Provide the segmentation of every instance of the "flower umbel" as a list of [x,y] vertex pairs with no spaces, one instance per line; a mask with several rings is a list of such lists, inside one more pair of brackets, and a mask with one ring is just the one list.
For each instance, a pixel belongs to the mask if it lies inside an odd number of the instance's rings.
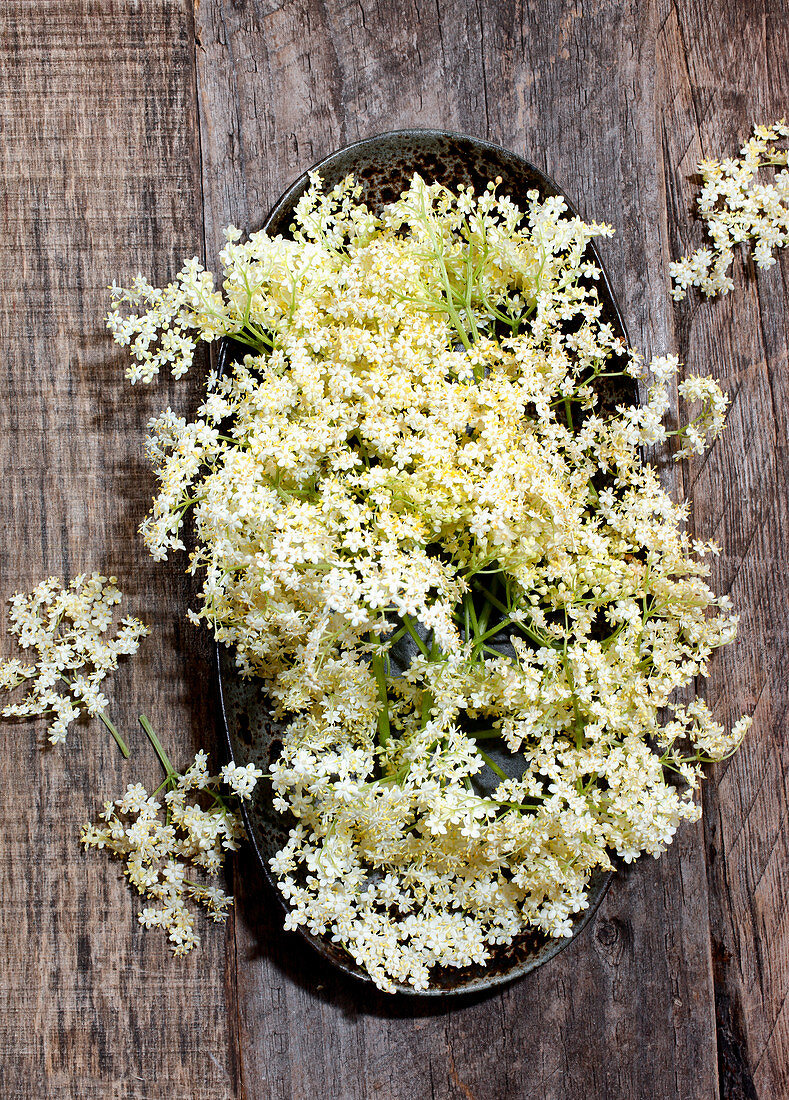
[[[697,165],[704,183],[696,204],[711,243],[669,265],[674,287],[671,295],[677,300],[684,299],[690,286],[696,286],[708,297],[727,293],[735,286],[729,272],[738,245],[750,245],[757,268],[766,268],[776,264],[774,250],[785,247],[789,241],[789,171],[786,167],[789,126],[784,118],[770,126],[754,125],[753,135],[741,149],[739,159],[705,160]],[[779,168],[770,184],[759,177],[768,168]]]
[[139,718],[166,771],[165,781],[151,796],[140,783],[129,784],[123,797],[104,803],[99,824],[85,824],[81,839],[86,848],[107,849],[124,864],[124,873],[132,887],[155,904],[143,908],[137,919],[146,927],[161,927],[167,932],[174,955],[184,955],[200,943],[196,928],[194,906],[203,907],[213,921],[223,921],[234,898],[215,886],[193,880],[195,875],[210,878],[220,874],[227,851],[235,851],[245,834],[236,800],[249,798],[262,772],[251,764],[244,767],[226,766],[217,777],[208,773],[206,752],[199,750],[190,766],[181,774],[174,769],[146,718]]
[[6,705],[1,712],[4,717],[30,717],[39,715],[52,717],[48,738],[53,745],[65,741],[69,724],[83,713],[99,717],[111,732],[126,757],[128,750],[116,728],[104,712],[109,700],[98,688],[108,673],[116,669],[119,656],[136,653],[141,638],[150,630],[136,618],[123,618],[114,636],[105,637],[112,624],[114,609],[122,601],[116,578],[94,573],[77,575],[65,588],[61,579],[52,576],[38,585],[29,593],[18,593],[10,598],[10,632],[17,636],[20,648],[36,650],[37,660],[32,663],[11,659],[0,662],[0,688],[10,691],[24,685],[27,693],[21,702]]

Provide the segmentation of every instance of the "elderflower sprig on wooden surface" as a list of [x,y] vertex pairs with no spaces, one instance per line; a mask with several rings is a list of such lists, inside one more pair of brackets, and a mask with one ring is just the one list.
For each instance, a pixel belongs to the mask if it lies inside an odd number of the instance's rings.
[[[210,315],[183,281],[166,289],[174,330],[152,291],[149,313],[109,322],[122,343],[141,330],[169,349],[169,332],[206,340],[228,332],[251,350],[209,388],[192,422],[168,409],[152,422],[148,447],[161,488],[141,531],[156,559],[183,548],[182,527],[189,512],[196,532],[189,569],[202,577],[201,605],[190,616],[235,649],[241,673],[259,676],[283,728],[281,753],[270,769],[275,805],[292,823],[289,841],[270,863],[291,910],[287,922],[339,942],[383,989],[428,986],[432,967],[476,964],[530,926],[561,938],[586,904],[593,871],[666,849],[681,821],[699,817],[693,794],[705,761],[722,758],[740,742],[749,718],[726,734],[703,706],[670,709],[675,692],[704,675],[713,651],[734,638],[738,616],[704,581],[715,546],[691,539],[683,529],[686,509],[670,500],[639,448],[679,435],[682,456],[700,451],[723,427],[726,399],[714,381],[686,378],[679,393],[701,410],[678,430],[663,426],[676,357],[655,358],[645,405],[610,400],[611,386],[645,374],[642,362],[603,318],[589,242],[611,229],[569,217],[562,199],[530,193],[524,212],[492,184],[479,196],[416,178],[377,218],[366,209],[351,178],[325,193],[316,177],[297,207],[292,240],[228,231],[221,292],[212,291]],[[132,348],[143,381],[156,373],[151,343]]]
[[767,268],[777,263],[773,250],[785,247],[789,241],[789,170],[785,167],[776,172],[772,184],[759,179],[763,169],[787,166],[786,140],[789,136],[789,127],[783,119],[771,126],[755,125],[752,136],[740,150],[740,159],[706,160],[698,164],[703,186],[697,201],[697,208],[711,243],[669,265],[674,287],[671,295],[677,300],[682,300],[691,286],[696,286],[708,297],[727,293],[735,286],[729,274],[737,245],[750,245],[757,268]]
[[114,609],[122,599],[116,578],[94,573],[78,575],[66,586],[57,577],[51,577],[37,585],[31,593],[15,593],[10,600],[10,632],[17,636],[20,648],[36,650],[38,658],[33,664],[10,658],[0,662],[0,688],[9,691],[24,685],[27,693],[21,702],[6,705],[1,712],[4,717],[54,716],[48,735],[49,743],[56,744],[66,741],[68,725],[83,713],[99,717],[112,734],[124,755],[128,757],[128,749],[115,726],[103,711],[110,703],[99,687],[109,672],[117,669],[119,656],[136,653],[141,638],[150,630],[135,617],[124,618],[113,637],[105,637],[112,624]]
[[139,718],[167,774],[163,783],[150,795],[140,783],[128,784],[125,795],[113,801],[106,801],[100,814],[101,824],[85,824],[81,839],[86,848],[106,849],[124,864],[124,873],[135,890],[156,904],[144,907],[137,918],[146,928],[159,927],[166,930],[174,955],[184,955],[201,942],[196,929],[195,906],[204,908],[213,921],[223,921],[234,898],[217,887],[193,880],[194,871],[211,879],[221,872],[226,852],[236,850],[245,834],[237,803],[249,799],[262,772],[253,765],[225,765],[217,776],[208,775],[208,754],[199,750],[190,766],[182,774],[176,771],[146,717]]

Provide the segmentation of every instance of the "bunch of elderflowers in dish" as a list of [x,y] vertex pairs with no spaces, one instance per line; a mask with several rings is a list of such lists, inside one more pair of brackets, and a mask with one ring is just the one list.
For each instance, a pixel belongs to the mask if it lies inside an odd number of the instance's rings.
[[759,175],[767,168],[787,166],[786,140],[789,136],[789,127],[784,119],[770,126],[754,125],[753,135],[740,150],[740,159],[704,160],[697,166],[703,180],[703,186],[697,201],[697,207],[712,245],[698,249],[691,255],[669,265],[674,285],[672,295],[677,301],[684,298],[689,287],[696,286],[708,297],[727,293],[735,286],[729,274],[736,245],[751,243],[756,267],[766,268],[776,264],[774,249],[786,247],[789,242],[789,169],[776,171],[773,183],[759,182]]
[[[250,797],[261,771],[254,766],[225,765],[217,776],[208,775],[206,753],[200,750],[184,773],[176,772],[146,717],[139,718],[167,774],[163,783],[150,795],[140,783],[129,784],[122,798],[105,802],[100,817],[103,824],[86,824],[81,837],[86,848],[106,849],[123,863],[127,880],[138,892],[157,904],[143,908],[137,919],[147,928],[160,927],[167,931],[174,955],[183,955],[199,944],[194,913],[189,904],[203,906],[214,921],[224,921],[233,898],[217,887],[194,881],[189,875],[195,872],[211,877],[220,873],[226,851],[235,851],[245,832],[236,805]],[[163,791],[164,819],[159,815],[163,805],[156,797]]]
[[112,625],[114,609],[122,599],[116,578],[95,573],[76,577],[66,586],[55,576],[40,583],[29,593],[15,593],[10,600],[10,630],[17,638],[21,649],[35,649],[39,657],[33,665],[14,658],[0,661],[0,688],[10,691],[24,684],[27,693],[22,702],[6,705],[1,712],[4,717],[53,716],[48,735],[49,743],[56,744],[66,741],[68,725],[83,713],[99,717],[112,734],[124,755],[128,757],[128,749],[116,727],[104,712],[109,702],[99,687],[109,672],[117,669],[119,656],[136,653],[142,636],[149,634],[148,628],[135,617],[124,618],[113,637],[104,637]]
[[326,192],[316,177],[296,208],[292,239],[227,230],[221,290],[195,259],[162,291],[138,277],[130,289],[115,288],[109,328],[132,352],[131,381],[149,381],[165,363],[182,375],[199,341],[230,335],[249,350],[220,379],[211,375],[205,399],[191,422],[168,409],[152,422],[148,446],[161,487],[142,532],[155,558],[183,548],[183,523],[191,513],[195,534],[189,569],[202,577],[201,604],[191,615],[236,649],[240,671],[261,676],[275,715],[285,722],[282,753],[270,770],[275,806],[292,819],[291,838],[270,864],[291,907],[287,922],[341,943],[384,990],[404,982],[423,990],[433,967],[484,963],[492,950],[530,927],[564,937],[587,902],[590,876],[612,861],[665,850],[681,820],[699,817],[693,794],[704,762],[733,752],[750,720],[724,732],[701,703],[678,707],[673,694],[704,673],[711,653],[734,637],[737,615],[706,585],[704,555],[717,549],[684,534],[685,507],[672,502],[640,455],[640,446],[680,436],[678,456],[700,452],[722,429],[727,400],[713,381],[686,378],[679,391],[697,410],[682,429],[663,426],[676,358],[654,359],[646,404],[601,405],[600,394],[646,373],[602,310],[590,241],[611,229],[568,216],[563,200],[531,193],[523,212],[492,184],[482,195],[426,183],[417,176],[401,197],[373,216],[350,178]]

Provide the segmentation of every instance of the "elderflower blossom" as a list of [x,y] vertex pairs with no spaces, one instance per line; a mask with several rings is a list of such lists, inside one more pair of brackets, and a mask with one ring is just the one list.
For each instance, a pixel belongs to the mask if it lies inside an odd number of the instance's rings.
[[[124,873],[135,890],[155,904],[143,907],[137,919],[145,928],[160,927],[167,932],[173,954],[184,955],[201,942],[196,929],[195,906],[204,908],[213,921],[223,921],[234,898],[217,887],[193,881],[194,872],[212,878],[221,872],[226,852],[236,850],[245,833],[240,816],[227,802],[249,799],[262,772],[252,764],[245,767],[225,766],[217,777],[208,775],[207,754],[201,750],[183,774],[176,773],[164,756],[168,773],[162,798],[152,795],[139,783],[129,784],[123,797],[105,802],[97,823],[84,825],[81,840],[86,848],[106,849],[124,864]],[[157,751],[164,755],[156,739]]]
[[10,632],[17,636],[20,648],[36,650],[37,660],[31,663],[12,658],[0,662],[0,688],[9,691],[24,685],[27,693],[21,702],[6,705],[0,713],[5,717],[51,716],[48,739],[53,745],[66,741],[68,725],[82,714],[97,715],[113,729],[103,712],[109,702],[99,688],[106,676],[117,668],[119,656],[136,653],[141,638],[150,630],[135,617],[123,618],[113,637],[105,637],[112,624],[114,609],[122,601],[116,578],[95,573],[78,575],[66,587],[57,577],[51,577],[37,585],[30,593],[15,593],[10,600]]
[[[696,205],[712,243],[669,265],[673,284],[672,297],[682,301],[691,286],[696,286],[708,297],[727,293],[735,286],[729,272],[737,245],[750,243],[757,268],[767,268],[777,263],[773,250],[785,247],[789,241],[789,170],[787,166],[787,149],[781,147],[789,136],[789,127],[784,119],[770,126],[755,125],[752,136],[740,150],[740,159],[704,160],[697,166],[704,182]],[[772,183],[758,181],[758,173],[768,167],[779,167]]]
[[[645,406],[628,397],[644,366],[603,312],[590,242],[611,229],[569,216],[562,199],[530,193],[525,211],[495,190],[453,192],[419,178],[377,217],[367,211],[351,178],[324,192],[317,176],[297,206],[292,240],[228,232],[221,294],[202,312],[191,288],[168,287],[168,309],[199,340],[229,332],[250,351],[212,383],[193,420],[167,409],[151,422],[148,448],[160,489],[141,531],[156,559],[183,548],[182,525],[191,511],[195,535],[189,569],[202,578],[201,603],[189,616],[236,650],[240,672],[259,676],[282,729],[282,750],[270,769],[273,805],[290,823],[289,839],[270,865],[290,909],[286,923],[340,944],[385,989],[428,986],[433,967],[484,964],[493,950],[530,928],[562,938],[588,903],[589,880],[617,854],[624,861],[664,851],[682,821],[699,818],[693,795],[704,762],[732,751],[746,730],[745,718],[727,734],[704,708],[668,711],[676,691],[704,675],[711,655],[736,634],[737,616],[707,585],[704,556],[717,550],[684,532],[685,506],[670,500],[640,447],[679,435],[683,454],[694,453],[722,430],[726,399],[713,381],[686,378],[679,393],[702,409],[685,427],[669,432],[663,424],[676,357],[655,358]],[[147,314],[109,322],[125,341],[142,329],[167,346],[169,315],[155,303]],[[152,338],[134,353],[141,378],[155,374]]]

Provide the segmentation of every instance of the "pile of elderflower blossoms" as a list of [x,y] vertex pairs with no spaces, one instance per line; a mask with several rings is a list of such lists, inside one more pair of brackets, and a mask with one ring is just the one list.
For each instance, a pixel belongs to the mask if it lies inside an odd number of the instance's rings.
[[[137,918],[144,927],[165,929],[175,956],[186,954],[200,943],[193,906],[203,907],[214,921],[223,921],[234,899],[219,888],[194,881],[187,876],[195,870],[211,878],[221,872],[226,851],[236,851],[245,832],[236,801],[248,800],[262,771],[251,764],[243,767],[232,764],[224,766],[216,777],[208,774],[206,753],[200,750],[184,773],[176,772],[150,725],[143,716],[141,721],[166,771],[165,781],[151,796],[140,783],[129,784],[122,798],[105,802],[100,817],[103,824],[85,824],[81,841],[86,848],[106,849],[124,864],[124,873],[133,888],[156,904],[144,907]],[[163,805],[156,797],[163,790],[165,817],[159,815]]]
[[706,584],[703,556],[717,549],[684,533],[685,506],[671,502],[638,448],[679,436],[677,456],[699,452],[721,431],[727,402],[713,381],[687,377],[678,387],[694,413],[682,429],[663,426],[676,358],[654,359],[646,404],[602,408],[598,394],[611,380],[643,375],[642,363],[602,317],[590,241],[611,229],[569,216],[562,200],[531,193],[524,212],[492,185],[480,195],[427,184],[417,176],[400,198],[374,217],[350,178],[326,192],[317,176],[296,209],[292,239],[227,230],[221,289],[195,259],[163,290],[138,277],[130,289],[116,288],[108,326],[132,352],[131,381],[150,381],[164,365],[183,375],[198,343],[231,335],[249,351],[221,377],[210,376],[205,399],[191,421],[168,409],[152,422],[149,449],[161,488],[142,530],[156,559],[185,548],[182,525],[190,514],[195,534],[189,569],[202,578],[201,604],[190,616],[236,650],[240,671],[259,676],[284,729],[282,753],[270,769],[275,806],[293,822],[288,842],[270,864],[291,909],[286,922],[341,943],[381,988],[428,987],[432,967],[485,963],[493,949],[531,927],[561,938],[571,933],[573,916],[587,907],[589,878],[616,854],[627,861],[666,850],[681,820],[699,818],[693,795],[704,762],[733,752],[751,719],[723,731],[701,701],[680,707],[673,694],[705,672],[711,653],[734,638],[737,616]]
[[703,187],[697,201],[697,208],[712,245],[698,249],[690,256],[670,264],[670,273],[674,282],[672,297],[682,301],[690,286],[696,286],[708,297],[729,293],[735,285],[729,273],[737,244],[753,243],[753,258],[758,268],[767,268],[777,263],[773,251],[789,244],[789,169],[776,172],[772,183],[758,182],[763,169],[787,166],[786,140],[789,136],[789,126],[784,119],[769,126],[754,125],[753,135],[740,150],[740,159],[704,160],[697,166],[703,180]]
[[28,693],[21,702],[6,705],[0,713],[5,717],[53,716],[48,735],[49,743],[56,744],[66,741],[68,725],[83,713],[101,718],[127,757],[128,750],[114,725],[104,712],[109,702],[99,687],[109,672],[117,669],[119,656],[136,653],[141,638],[149,633],[149,629],[135,617],[123,618],[114,637],[104,638],[112,624],[114,610],[122,598],[116,578],[95,573],[78,575],[65,587],[59,578],[51,577],[40,583],[29,593],[17,593],[10,598],[9,628],[23,650],[33,649],[39,654],[35,665],[11,658],[0,662],[0,688],[10,691],[24,685]]

